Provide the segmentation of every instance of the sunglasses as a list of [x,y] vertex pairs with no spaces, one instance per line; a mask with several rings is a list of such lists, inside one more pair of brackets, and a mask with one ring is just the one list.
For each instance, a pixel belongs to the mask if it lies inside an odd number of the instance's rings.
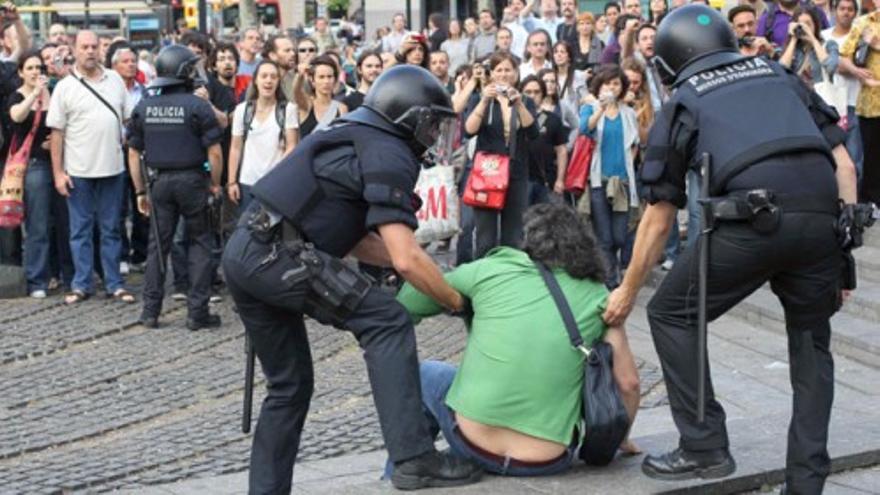
[[299,48],[297,51],[300,53],[315,53],[317,52],[317,48],[311,47],[307,48]]

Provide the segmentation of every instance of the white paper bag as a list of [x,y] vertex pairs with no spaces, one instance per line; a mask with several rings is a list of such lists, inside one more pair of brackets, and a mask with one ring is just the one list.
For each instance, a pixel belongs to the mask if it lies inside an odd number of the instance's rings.
[[437,166],[421,170],[415,191],[422,200],[422,207],[417,213],[419,226],[415,233],[417,241],[421,244],[448,239],[457,234],[459,230],[459,200],[455,183],[455,173],[452,166]]

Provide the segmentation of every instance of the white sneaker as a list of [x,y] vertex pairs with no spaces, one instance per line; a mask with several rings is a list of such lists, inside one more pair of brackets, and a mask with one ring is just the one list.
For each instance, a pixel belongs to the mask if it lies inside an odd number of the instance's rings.
[[119,270],[121,275],[129,275],[130,271],[130,267],[128,263],[124,261],[123,260],[120,264]]
[[30,293],[30,297],[37,299],[43,299],[47,297],[47,292],[44,290],[35,290]]
[[177,301],[183,301],[187,300],[187,294],[182,292],[174,292],[171,296],[172,300]]
[[209,303],[217,304],[218,303],[222,302],[223,300],[222,296],[221,296],[217,294],[212,294],[209,299]]
[[661,264],[661,269],[665,271],[670,271],[675,263],[671,259],[667,259]]

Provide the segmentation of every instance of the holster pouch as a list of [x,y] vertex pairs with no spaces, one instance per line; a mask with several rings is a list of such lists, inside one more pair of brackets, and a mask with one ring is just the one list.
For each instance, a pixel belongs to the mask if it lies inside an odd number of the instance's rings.
[[714,227],[717,221],[748,221],[757,232],[764,233],[772,233],[779,227],[781,216],[781,210],[776,204],[773,192],[763,189],[756,189],[743,194],[733,195],[725,197],[701,200],[708,228]]
[[307,247],[300,252],[299,257],[308,269],[310,276],[309,280],[310,290],[307,296],[304,309],[307,314],[322,323],[340,327],[357,308],[366,295],[372,285],[369,279],[354,268],[349,266],[341,260],[311,247]]

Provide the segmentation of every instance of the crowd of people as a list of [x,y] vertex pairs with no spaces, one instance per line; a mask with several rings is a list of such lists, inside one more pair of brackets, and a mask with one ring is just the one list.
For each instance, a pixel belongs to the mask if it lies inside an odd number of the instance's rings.
[[[415,64],[430,70],[449,91],[460,118],[460,132],[447,163],[455,166],[463,190],[474,155],[481,151],[510,154],[510,185],[503,211],[462,207],[457,263],[479,258],[496,245],[517,246],[522,236],[522,214],[530,204],[565,199],[590,218],[609,268],[605,284],[613,289],[628,264],[640,211],[638,177],[648,131],[670,92],[661,83],[653,61],[655,32],[665,13],[683,2],[652,1],[645,10],[638,1],[608,2],[601,12],[578,12],[575,0],[511,0],[498,18],[490,9],[460,21],[433,13],[424,32],[409,31],[406,18],[398,13],[370,39],[358,44],[333,35],[326,19],[317,19],[312,35],[293,39],[279,35],[264,37],[258,28],[243,29],[234,40],[214,39],[196,32],[181,32],[176,39],[202,58],[203,83],[195,93],[209,101],[223,130],[224,191],[231,214],[250,201],[250,187],[302,139],[358,106],[381,71],[395,64]],[[124,38],[72,32],[63,25],[52,25],[47,39],[38,47],[10,5],[3,26],[3,157],[35,126],[36,131],[25,182],[26,219],[22,229],[2,230],[2,262],[26,266],[29,295],[39,298],[60,287],[71,304],[93,294],[92,272],[98,272],[108,293],[127,303],[135,300],[122,279],[130,271],[144,268],[149,223],[138,211],[124,157],[124,122],[155,76],[151,53],[135,50]],[[880,15],[871,12],[859,18],[857,0],[802,4],[795,0],[768,4],[746,0],[728,12],[743,54],[776,58],[837,106],[848,135],[847,147],[858,168],[863,200],[880,200],[880,174],[867,164],[877,161],[880,126],[880,56],[857,60],[859,48],[880,49]],[[565,191],[563,180],[577,139],[584,134],[594,141],[587,191],[576,196]],[[180,228],[172,254],[176,299],[186,294],[185,232]],[[91,101],[77,77],[94,72],[102,74],[97,90],[115,107],[116,118]],[[699,176],[689,174],[688,243],[695,241],[692,227],[700,222],[696,204]],[[678,225],[670,234],[663,267],[669,270],[681,249]],[[516,114],[516,130],[510,127],[512,114]]]
[[[572,306],[585,338],[603,338],[615,348],[614,375],[632,422],[639,400],[638,374],[622,328],[601,318],[608,290],[619,287],[633,255],[637,227],[645,210],[641,168],[653,159],[646,145],[656,119],[667,129],[670,94],[667,62],[655,56],[655,37],[664,18],[685,1],[609,1],[600,12],[579,12],[575,0],[510,0],[499,18],[489,9],[463,21],[432,13],[423,32],[410,31],[402,13],[362,44],[333,34],[326,19],[316,19],[314,33],[293,38],[246,27],[231,41],[187,30],[175,37],[181,63],[169,70],[149,52],[136,50],[128,41],[55,24],[38,47],[10,3],[4,7],[1,71],[3,159],[26,149],[27,165],[14,164],[22,179],[24,221],[0,230],[0,263],[24,265],[29,296],[40,299],[61,288],[65,304],[76,304],[96,294],[96,273],[107,296],[131,305],[139,298],[126,286],[125,275],[165,258],[169,244],[175,299],[189,299],[193,330],[220,323],[205,307],[220,296],[223,241],[243,213],[254,236],[278,241],[267,198],[287,186],[260,181],[273,172],[304,159],[295,151],[346,130],[332,124],[345,115],[363,136],[382,136],[391,151],[389,164],[407,154],[399,130],[420,146],[412,111],[370,117],[373,84],[390,68],[439,94],[455,116],[455,132],[434,149],[415,153],[428,166],[453,166],[460,194],[466,189],[479,156],[503,155],[510,166],[502,208],[461,205],[455,269],[443,283],[438,270],[417,276],[403,267],[431,265],[423,257],[403,263],[394,257],[413,253],[394,226],[416,227],[414,207],[395,188],[407,170],[384,171],[382,162],[365,165],[361,197],[371,208],[366,227],[390,234],[381,252],[412,286],[403,286],[398,299],[413,320],[470,302],[476,318],[460,372],[438,362],[421,364],[422,409],[409,398],[410,412],[425,410],[426,418],[411,418],[413,431],[443,432],[454,451],[486,470],[503,474],[546,474],[570,467],[576,449],[580,370],[560,332],[533,341],[534,346],[512,349],[494,334],[502,330],[522,339],[558,310],[551,300],[531,297],[544,289],[534,262],[551,264],[569,297],[579,294]],[[726,14],[742,55],[776,59],[837,110],[847,149],[860,174],[859,199],[880,202],[880,11],[859,15],[857,0],[816,3],[744,1]],[[304,387],[271,373],[274,351],[263,305],[293,307],[283,292],[248,294],[250,282],[275,289],[276,280],[242,271],[249,246],[238,229],[223,265],[237,267],[229,285],[271,385],[267,403],[311,394],[310,360],[302,356]],[[423,470],[439,478],[474,481],[479,473],[469,466],[418,461],[413,447],[400,440],[387,471],[396,485],[420,487]],[[670,228],[662,267],[670,270],[685,242],[697,242],[701,172],[693,165],[686,178],[687,229]],[[157,327],[165,274],[147,266],[142,323]],[[360,313],[377,308],[400,339],[412,321],[399,317],[403,310],[372,292]],[[345,323],[367,347],[378,315],[353,313]],[[199,152],[182,146],[162,124],[193,124]],[[170,102],[183,84],[189,84],[179,106],[144,106],[153,91]],[[534,365],[507,367],[488,362],[472,345],[514,363],[530,360]],[[515,407],[497,411],[486,390],[507,396]],[[289,481],[295,453],[286,452],[278,472]],[[303,230],[320,249],[334,233]],[[567,178],[578,166],[586,171],[582,187],[572,188]],[[260,265],[277,263],[275,248],[265,244]],[[406,366],[415,367],[415,343],[406,337]],[[522,372],[565,364],[538,380]],[[447,305],[425,288],[447,287]],[[188,176],[176,179],[166,172],[182,164]],[[202,218],[209,200],[220,221]],[[149,197],[151,184],[175,198]],[[296,353],[307,352],[308,344],[288,340]],[[14,196],[5,181],[15,174],[4,173],[3,199]],[[164,224],[150,217],[161,201]],[[639,448],[627,440],[622,449],[635,454]],[[379,388],[389,389],[393,370]]]

